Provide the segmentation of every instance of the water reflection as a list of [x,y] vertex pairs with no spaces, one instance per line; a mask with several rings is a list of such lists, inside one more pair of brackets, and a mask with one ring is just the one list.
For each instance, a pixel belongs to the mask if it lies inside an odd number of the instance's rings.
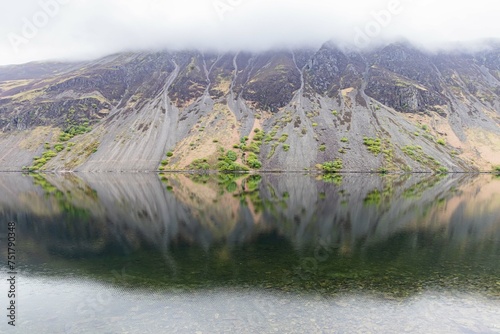
[[214,287],[257,288],[306,293],[317,292],[328,295],[356,291],[362,291],[386,297],[405,297],[430,289],[473,291],[492,297],[500,296],[500,180],[489,175],[476,176],[386,175],[337,175],[327,178],[296,174],[233,175],[153,174],[116,174],[20,175],[1,175],[0,214],[3,220],[16,220],[19,234],[22,270],[33,275],[85,277],[118,286],[160,289],[205,289]]

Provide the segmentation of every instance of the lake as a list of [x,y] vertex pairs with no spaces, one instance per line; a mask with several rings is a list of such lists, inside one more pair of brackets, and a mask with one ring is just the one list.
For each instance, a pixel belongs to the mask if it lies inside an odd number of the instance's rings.
[[[492,175],[368,174],[341,174],[327,175],[270,173],[257,175],[156,173],[48,174],[29,175],[4,173],[0,175],[1,267],[0,299],[2,312],[0,332],[35,333],[329,333],[357,332],[500,333],[500,178]],[[15,331],[7,324],[9,303],[8,222],[15,223],[16,311]]]

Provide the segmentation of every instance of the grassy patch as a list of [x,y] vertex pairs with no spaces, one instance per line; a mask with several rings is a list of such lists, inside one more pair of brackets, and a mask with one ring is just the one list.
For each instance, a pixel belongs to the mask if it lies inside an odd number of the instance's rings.
[[378,155],[381,151],[382,142],[380,138],[376,138],[364,137],[363,142],[363,143],[372,154]]
[[444,172],[444,170],[440,163],[434,158],[424,153],[422,147],[417,145],[408,145],[403,147],[402,146],[402,151],[413,160],[419,163],[432,169],[437,172],[442,173]]
[[59,137],[59,141],[64,142],[69,140],[78,135],[87,133],[91,131],[91,127],[86,124],[88,123],[84,123],[84,125],[72,125],[62,133]]
[[276,148],[279,144],[277,143],[273,143],[269,152],[266,158],[269,159],[274,155]]

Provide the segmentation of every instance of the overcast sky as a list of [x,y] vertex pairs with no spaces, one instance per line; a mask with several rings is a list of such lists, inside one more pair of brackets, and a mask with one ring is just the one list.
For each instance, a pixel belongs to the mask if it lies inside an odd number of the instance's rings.
[[19,1],[0,0],[0,64],[22,63],[35,60],[58,59],[87,59],[127,50],[194,48],[224,50],[232,49],[263,50],[276,47],[319,46],[324,42],[332,39],[340,43],[358,47],[366,47],[373,43],[386,42],[401,37],[429,48],[439,47],[457,41],[465,42],[490,38],[500,38],[500,0],[455,1],[449,0],[213,0],[26,0]]

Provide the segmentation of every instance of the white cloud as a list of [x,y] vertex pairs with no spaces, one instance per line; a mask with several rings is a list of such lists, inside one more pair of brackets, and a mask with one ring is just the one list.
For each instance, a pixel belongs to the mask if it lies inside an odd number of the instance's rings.
[[188,1],[154,0],[35,0],[13,1],[2,0],[0,15],[0,64],[19,63],[35,60],[54,59],[74,59],[91,58],[125,50],[197,48],[222,50],[233,49],[263,50],[274,47],[318,46],[330,39],[353,45],[361,32],[371,42],[386,41],[402,37],[431,48],[455,41],[464,41],[488,38],[500,38],[500,25],[496,16],[500,11],[500,2],[493,0],[477,0],[473,2],[460,2],[448,0],[361,0],[357,1],[291,0],[192,0]]

